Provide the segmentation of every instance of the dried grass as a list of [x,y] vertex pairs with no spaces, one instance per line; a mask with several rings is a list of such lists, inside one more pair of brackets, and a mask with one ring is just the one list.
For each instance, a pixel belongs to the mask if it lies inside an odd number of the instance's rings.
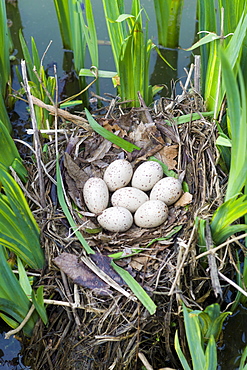
[[[122,259],[120,263],[123,268],[129,269],[136,279],[146,290],[158,306],[156,314],[152,316],[138,303],[127,298],[113,288],[108,296],[98,295],[92,290],[75,284],[55,266],[53,259],[63,252],[81,255],[82,248],[77,239],[72,235],[64,215],[57,201],[55,187],[50,177],[55,178],[55,144],[52,136],[48,138],[48,151],[42,156],[46,169],[44,176],[46,209],[36,208],[40,201],[40,192],[36,164],[28,165],[29,175],[28,191],[31,198],[31,206],[42,231],[42,245],[45,250],[47,264],[37,284],[44,285],[45,297],[49,303],[47,307],[49,322],[47,328],[39,321],[31,339],[25,346],[25,359],[34,369],[80,369],[101,370],[140,369],[145,358],[154,369],[171,365],[179,369],[173,347],[174,333],[180,324],[179,314],[181,299],[190,307],[202,308],[206,300],[213,296],[211,280],[209,272],[204,270],[203,260],[196,259],[198,252],[195,220],[197,216],[207,219],[222,201],[224,190],[221,185],[224,175],[216,169],[218,155],[215,144],[217,134],[215,125],[204,118],[178,126],[173,125],[173,118],[179,115],[203,111],[203,101],[199,95],[186,92],[180,102],[174,105],[161,99],[162,106],[156,105],[156,111],[149,109],[143,104],[141,108],[122,111],[120,104],[106,114],[108,118],[98,118],[99,123],[125,137],[131,135],[136,144],[138,134],[140,139],[138,144],[142,145],[141,151],[127,154],[127,159],[135,165],[151,155],[160,155],[161,149],[175,146],[178,154],[169,163],[175,165],[176,170],[188,184],[189,190],[193,197],[190,206],[171,207],[168,221],[159,228],[147,230],[134,227],[125,233],[115,234],[103,232],[94,235],[86,234],[83,230],[85,226],[95,224],[95,219],[87,216],[81,193],[82,186],[88,176],[102,176],[105,166],[124,152],[106,142],[95,133],[88,132],[75,120],[71,123],[62,122],[60,126],[66,129],[64,134],[59,134],[59,153],[63,159],[61,163],[67,198],[78,206],[81,216],[71,207],[74,218],[91,247],[96,251],[107,255],[125,249],[127,254],[130,248],[144,248],[136,257]],[[147,248],[147,244],[154,239],[167,236],[176,226],[183,227],[168,240],[157,241]],[[226,247],[219,251],[218,259],[223,259]],[[172,123],[170,127],[163,122],[167,119]],[[84,145],[84,150],[80,152],[79,145]]]

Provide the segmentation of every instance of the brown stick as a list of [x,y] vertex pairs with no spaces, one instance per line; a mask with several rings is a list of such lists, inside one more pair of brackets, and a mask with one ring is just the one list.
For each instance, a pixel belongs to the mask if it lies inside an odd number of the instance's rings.
[[[81,126],[87,131],[92,131],[91,127],[90,126],[87,122],[87,120],[82,117],[72,114],[62,109],[58,108],[57,109],[57,115],[80,126]],[[55,115],[56,110],[54,106],[46,104],[39,99],[33,96],[32,95],[32,100],[34,104],[49,111],[52,115]]]

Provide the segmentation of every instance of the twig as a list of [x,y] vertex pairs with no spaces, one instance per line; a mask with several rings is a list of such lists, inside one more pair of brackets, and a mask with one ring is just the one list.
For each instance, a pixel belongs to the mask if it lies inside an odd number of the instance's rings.
[[201,65],[200,67],[201,56],[199,55],[195,55],[195,60],[194,77],[194,88],[197,93],[200,94],[201,89],[200,87],[200,83],[201,75],[200,77]]
[[137,93],[140,104],[144,109],[145,111],[145,113],[148,123],[153,123],[153,121],[152,117],[144,100],[140,92],[138,91]]
[[[220,296],[221,300],[223,297],[223,295],[219,280],[218,274],[218,270],[216,262],[216,259],[214,254],[209,254],[208,256],[208,260],[210,272],[211,282],[212,280],[212,285],[216,297]],[[213,242],[210,229],[209,222],[210,221],[206,220],[206,246],[208,250],[214,249],[213,248]]]
[[211,249],[207,251],[202,253],[195,257],[195,260],[197,260],[201,258],[210,254],[216,254],[214,253],[225,246],[230,245],[228,244],[233,243],[238,240],[247,237],[247,233],[245,233],[230,239],[232,240],[228,240],[220,245]]
[[185,248],[185,252],[184,252],[182,260],[180,264],[177,268],[176,276],[175,277],[172,286],[168,295],[171,296],[173,293],[177,284],[179,277],[184,266],[185,261],[189,253],[191,243],[193,239],[196,228],[194,224],[194,226],[192,230],[188,244],[184,243],[180,238],[178,238],[180,246],[182,246],[182,244]]
[[41,152],[42,152],[40,143],[38,130],[36,118],[33,103],[32,96],[30,91],[30,87],[28,83],[26,67],[26,63],[22,59],[21,64],[23,79],[24,86],[27,96],[30,109],[30,113],[32,125],[34,132],[34,143],[35,153],[37,164],[38,177],[39,181],[40,199],[40,203],[43,209],[45,209],[46,205],[44,178],[42,169]]
[[139,352],[138,355],[139,358],[147,370],[153,370],[153,367],[151,366],[143,353]]
[[35,309],[35,305],[34,307],[33,303],[28,313],[24,319],[18,327],[12,330],[8,331],[5,335],[5,339],[9,339],[11,335],[13,335],[17,333],[23,328],[30,318]]
[[218,272],[218,273],[220,277],[231,285],[240,292],[246,297],[247,297],[247,292],[243,289],[237,284],[228,278],[220,272]]
[[[87,122],[87,120],[82,117],[72,114],[60,108],[57,108],[57,115],[65,119],[65,120],[70,121],[82,127],[87,131],[92,132],[92,130],[90,126]],[[54,106],[46,104],[39,99],[33,96],[32,95],[32,100],[33,104],[38,105],[38,106],[47,110],[53,115],[55,115],[56,109]]]
[[73,309],[73,308],[80,309],[90,312],[97,313],[103,313],[107,310],[103,309],[95,309],[92,307],[83,306],[78,304],[78,302],[73,302],[75,303],[61,301],[48,299],[44,299],[44,304],[48,304],[60,306],[69,307]]
[[53,41],[51,39],[45,50],[41,58],[40,63],[42,65],[43,65],[43,61],[51,45]]

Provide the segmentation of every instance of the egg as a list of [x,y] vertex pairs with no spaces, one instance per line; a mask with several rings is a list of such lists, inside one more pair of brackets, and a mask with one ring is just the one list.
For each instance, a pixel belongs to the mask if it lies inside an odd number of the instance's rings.
[[150,194],[150,200],[160,200],[166,203],[168,206],[174,203],[179,199],[182,194],[182,186],[181,182],[177,179],[173,177],[165,177],[156,183],[153,188]]
[[166,221],[166,220],[168,216],[168,209],[167,205],[163,202],[159,200],[149,200],[141,205],[137,210],[134,215],[134,221],[137,226],[144,228],[150,228],[159,226]]
[[152,161],[146,161],[148,162],[143,162],[134,172],[131,184],[132,186],[144,191],[148,191],[152,189],[155,184],[163,177],[163,171],[162,167],[158,162]]
[[103,178],[109,189],[112,192],[129,184],[130,181],[133,173],[133,170],[131,165],[127,160],[123,159],[118,159],[113,162],[107,167],[105,172]]
[[84,187],[83,188],[83,195],[85,203],[90,212],[97,214],[101,213],[101,212],[107,208],[109,200],[109,191],[107,186],[105,182],[100,178],[89,178],[85,183]]
[[119,206],[127,208],[130,212],[134,212],[145,202],[149,199],[147,194],[142,191],[139,189],[132,187],[124,187],[119,189],[114,192],[111,198],[111,202],[113,206]]
[[98,222],[101,226],[103,228],[109,231],[116,232],[123,232],[127,230],[132,226],[133,222],[133,217],[129,210],[123,207],[109,207],[102,212],[102,214],[97,217]]

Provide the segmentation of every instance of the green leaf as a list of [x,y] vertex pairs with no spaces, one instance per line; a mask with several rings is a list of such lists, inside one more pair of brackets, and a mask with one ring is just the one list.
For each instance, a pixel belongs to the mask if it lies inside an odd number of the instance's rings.
[[206,348],[205,355],[206,362],[204,370],[216,370],[218,365],[217,362],[217,348],[215,340],[213,335],[211,335],[208,344]]
[[230,139],[227,137],[228,136],[222,133],[220,133],[216,141],[216,144],[220,146],[232,147],[232,143]]
[[1,225],[0,234],[0,243],[11,250],[32,268],[37,269],[42,268],[44,263],[44,255],[40,246],[39,235],[39,229],[20,187],[6,170],[5,167],[0,164],[0,177],[5,195],[0,192],[0,221]]
[[[173,119],[174,123],[178,125],[185,123],[191,122],[195,120],[201,119],[201,115],[203,117],[213,117],[214,112],[212,111],[208,112],[206,112],[194,113],[180,116],[176,118],[175,116]],[[166,120],[164,122],[169,125],[171,125],[170,121]]]
[[22,288],[25,293],[29,299],[31,298],[32,290],[32,288],[26,272],[21,260],[19,259],[21,258],[17,257],[18,270],[19,274],[19,281]]
[[116,265],[112,260],[111,265],[114,269],[121,277],[132,291],[134,294],[140,301],[143,305],[149,312],[152,316],[155,312],[157,308],[155,304],[149,296],[145,291],[129,273],[125,270],[117,265]]
[[[18,280],[14,274],[6,260],[5,250],[0,244],[0,272],[1,270],[0,279],[0,311],[4,312],[12,317],[12,319],[2,313],[0,315],[10,326],[14,328],[18,326],[23,320],[26,316],[31,306],[31,304],[26,295],[22,289],[20,284]],[[25,335],[31,335],[32,330],[38,317],[34,314],[23,328]]]
[[131,152],[135,149],[140,150],[140,148],[133,144],[115,135],[97,123],[87,109],[85,108],[86,115],[89,123],[93,130],[106,139],[118,146],[129,152]]
[[[190,51],[194,50],[199,47],[206,44],[219,39],[222,37],[220,35],[219,37],[216,33],[212,32],[208,32],[208,34],[207,35],[203,37],[189,48],[185,49],[186,51]],[[203,31],[206,32],[208,31]]]
[[247,357],[247,346],[246,346],[243,352],[241,357],[239,370],[247,370],[247,364],[245,364]]
[[212,334],[216,342],[218,340],[222,330],[222,326],[224,321],[229,314],[231,314],[231,312],[225,312],[221,313],[219,304],[215,303],[206,307],[205,311],[200,312],[198,316],[200,321],[204,340],[209,340]]
[[153,156],[152,156],[148,158],[148,160],[153,161],[154,161],[160,164],[162,168],[165,175],[171,177],[178,178],[178,174],[172,170],[168,170],[168,166],[164,163]]
[[196,369],[204,369],[205,367],[206,361],[205,356],[202,345],[203,345],[200,326],[199,324],[199,320],[197,314],[192,312],[188,313],[187,309],[183,303],[183,312],[185,325],[186,335],[190,352],[192,358],[193,368]]
[[[98,70],[97,73],[98,77],[101,78],[114,78],[117,74],[117,72],[106,71]],[[93,73],[91,69],[88,69],[84,68],[80,70],[79,75],[79,76],[94,77],[95,79],[95,73]]]
[[181,349],[178,337],[178,331],[176,331],[175,336],[175,342],[174,340],[175,349],[179,358],[180,361],[182,365],[184,370],[191,370],[191,369]]
[[36,296],[33,290],[32,291],[32,301],[38,313],[45,325],[48,323],[48,319],[46,311],[44,305],[44,301],[43,297],[44,295],[43,290],[43,286],[39,286],[36,292]]
[[247,229],[247,225],[243,224],[230,225],[236,221],[247,213],[247,195],[242,195],[238,197],[238,194],[224,202],[215,212],[214,212],[210,226],[211,227],[212,235],[215,244],[218,245],[226,240],[230,236],[233,234]]
[[1,120],[0,123],[0,149],[1,147],[0,156],[0,163],[1,163],[8,168],[12,166],[17,173],[20,178],[23,182],[26,182],[27,175],[27,171],[22,162],[21,158],[14,142],[11,136],[10,135],[8,130]]

